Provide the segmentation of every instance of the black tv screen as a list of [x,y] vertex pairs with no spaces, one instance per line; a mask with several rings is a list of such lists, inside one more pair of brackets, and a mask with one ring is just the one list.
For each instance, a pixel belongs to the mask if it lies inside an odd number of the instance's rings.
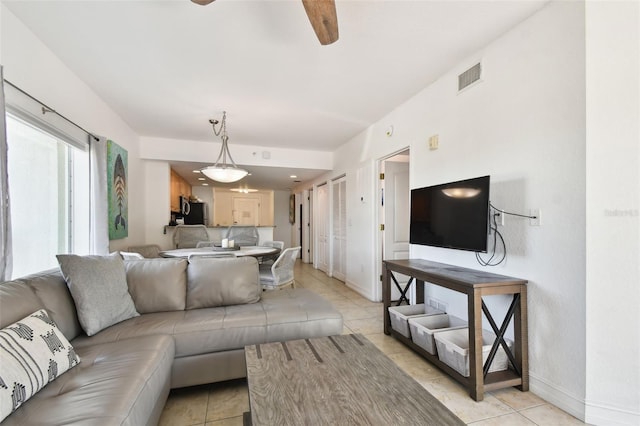
[[476,178],[421,188],[411,190],[410,243],[423,245],[483,252],[487,251],[490,176]]

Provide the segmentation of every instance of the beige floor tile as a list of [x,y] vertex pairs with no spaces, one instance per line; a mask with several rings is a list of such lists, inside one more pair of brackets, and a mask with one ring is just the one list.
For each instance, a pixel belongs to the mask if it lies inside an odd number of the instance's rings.
[[243,412],[249,411],[248,389],[245,379],[231,381],[223,382],[212,385],[209,395],[209,402],[206,417],[207,422],[226,419],[233,417],[242,416]]
[[206,418],[207,406],[209,395],[209,385],[197,386],[172,390],[167,401],[159,422],[159,426],[187,426],[203,424]]
[[367,308],[351,308],[347,309],[339,309],[343,316],[343,320],[365,319],[368,318],[375,318],[376,316],[371,314]]
[[513,413],[476,422],[469,423],[470,426],[536,426],[535,424],[518,413]]
[[404,371],[413,378],[420,383],[446,377],[443,372],[420,356],[411,351],[405,351],[386,355],[391,359]]
[[483,401],[474,401],[469,395],[466,389],[447,376],[427,381],[420,381],[421,384],[435,397],[439,400],[457,416],[466,423],[475,422],[513,413],[515,412],[508,406],[490,394],[486,395]]
[[531,408],[520,411],[521,414],[535,423],[540,426],[560,426],[581,425],[586,424],[567,413],[554,406],[549,404],[546,404],[541,406]]
[[523,392],[513,387],[492,391],[491,394],[512,408],[517,411],[546,404],[548,403],[531,392]]
[[342,334],[354,334],[354,331],[350,329],[350,328],[345,325],[343,325],[343,329]]
[[339,301],[331,301],[332,304],[337,310],[341,312],[349,310],[358,309],[358,310],[363,308],[354,306],[353,304],[347,301],[341,300]]
[[369,340],[375,345],[384,353],[388,355],[398,353],[402,353],[406,352],[411,351],[408,347],[400,342],[394,338],[383,333],[377,333],[375,334],[366,334],[365,337]]
[[378,333],[383,332],[383,322],[382,318],[364,318],[366,319],[345,320],[344,322],[347,327],[351,329],[355,333],[360,333],[364,335],[369,334],[374,334]]
[[215,421],[211,422],[207,422],[204,426],[243,426],[243,417],[241,416],[235,416],[237,417],[233,417]]

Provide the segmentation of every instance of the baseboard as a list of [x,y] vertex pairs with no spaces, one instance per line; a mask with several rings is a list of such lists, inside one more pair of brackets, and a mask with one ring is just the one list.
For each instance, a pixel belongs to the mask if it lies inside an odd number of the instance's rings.
[[347,279],[345,283],[348,287],[355,291],[362,296],[371,301],[375,300],[372,296],[367,290],[362,288],[359,286],[354,282]]
[[588,401],[586,404],[586,423],[596,425],[619,426],[635,426],[640,425],[640,412],[635,412],[618,407]]
[[619,407],[599,403],[592,401],[587,402],[572,395],[567,391],[536,376],[530,372],[530,390],[538,396],[568,413],[590,425],[613,426],[635,426],[640,425],[640,412],[634,411]]
[[547,401],[582,421],[585,421],[585,401],[574,396],[567,391],[536,376],[534,373],[530,372],[529,379],[531,393],[532,392],[541,398]]

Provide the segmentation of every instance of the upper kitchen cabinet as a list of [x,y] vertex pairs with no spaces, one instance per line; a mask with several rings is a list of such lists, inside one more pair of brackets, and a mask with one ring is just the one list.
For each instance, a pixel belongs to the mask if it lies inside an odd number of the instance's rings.
[[180,200],[180,196],[189,197],[192,195],[192,188],[190,184],[183,178],[172,169],[171,168],[170,179],[170,208],[172,212],[177,212],[181,211]]
[[233,192],[226,188],[213,188],[213,225],[218,226],[241,225],[270,226],[274,225],[274,196],[273,191],[267,190],[261,190],[256,192],[248,193]]

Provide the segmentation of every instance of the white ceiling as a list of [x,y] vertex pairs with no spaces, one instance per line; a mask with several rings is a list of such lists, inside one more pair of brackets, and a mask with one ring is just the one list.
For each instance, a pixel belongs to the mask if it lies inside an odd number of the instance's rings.
[[141,136],[207,141],[214,140],[208,120],[226,110],[231,153],[235,144],[332,151],[374,123],[451,68],[542,7],[548,0],[459,1],[336,0],[340,39],[331,45],[321,47],[310,25],[300,0],[218,0],[206,6],[199,6],[187,0],[68,0],[60,1],[2,0],[4,4]]
[[311,181],[320,175],[326,172],[326,170],[293,168],[258,166],[245,167],[251,174],[238,182],[225,184],[225,183],[214,182],[206,178],[204,182],[197,179],[205,177],[202,174],[193,172],[209,165],[208,163],[196,163],[180,161],[170,162],[171,168],[184,178],[192,185],[201,185],[206,182],[209,186],[233,188],[271,189],[276,190],[289,190],[297,185],[301,182]]

